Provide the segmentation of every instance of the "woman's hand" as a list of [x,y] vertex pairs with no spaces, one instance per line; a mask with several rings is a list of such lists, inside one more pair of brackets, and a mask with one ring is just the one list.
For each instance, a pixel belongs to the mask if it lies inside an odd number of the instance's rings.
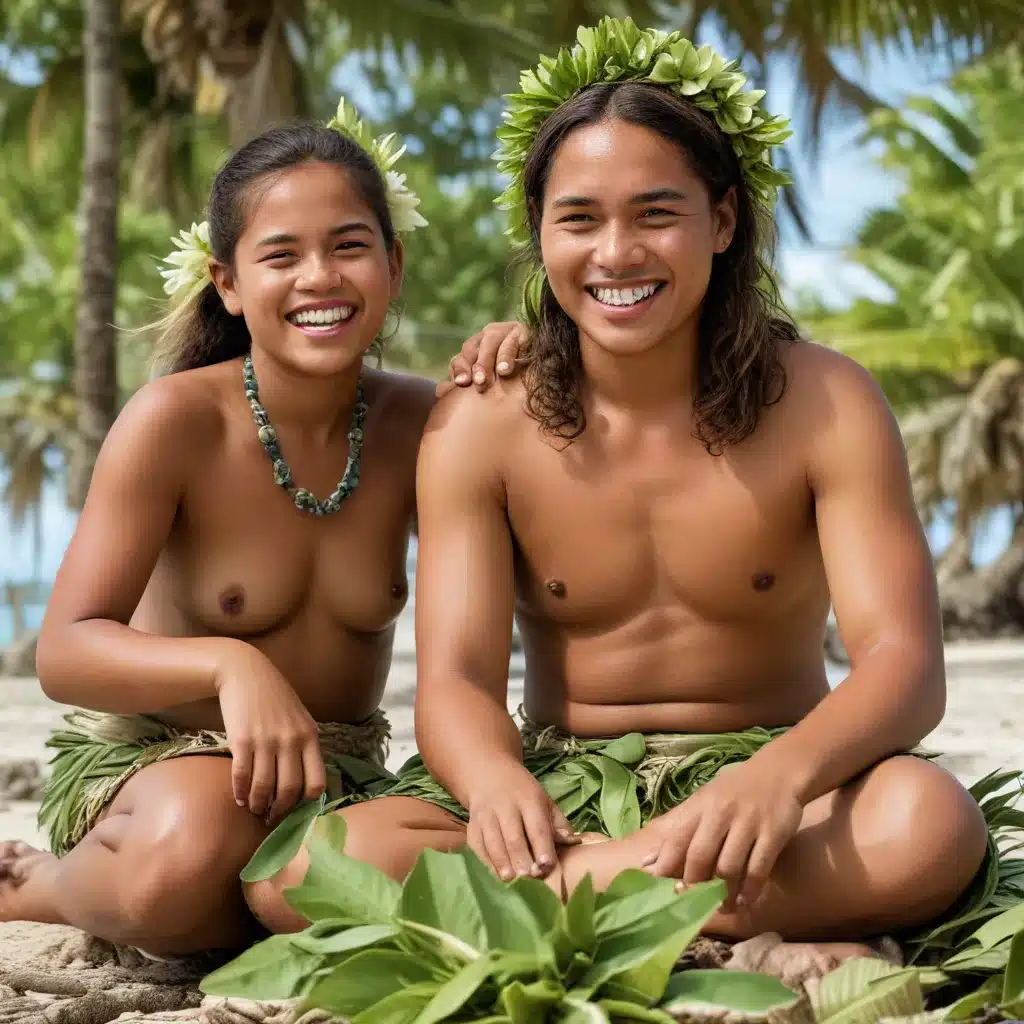
[[271,823],[280,819],[300,801],[318,798],[326,788],[326,775],[315,722],[289,683],[264,654],[248,644],[239,644],[218,668],[215,682],[225,729],[233,760],[232,787],[236,802]]
[[499,322],[491,324],[469,338],[463,345],[461,351],[450,360],[448,377],[437,385],[436,394],[439,399],[455,386],[466,387],[475,384],[480,391],[489,387],[494,375],[509,377],[515,373],[516,360],[528,337],[527,327],[517,322]]

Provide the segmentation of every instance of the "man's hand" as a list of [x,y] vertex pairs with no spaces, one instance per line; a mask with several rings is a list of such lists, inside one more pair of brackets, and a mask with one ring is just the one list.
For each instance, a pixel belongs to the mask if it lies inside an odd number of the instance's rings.
[[528,337],[527,327],[517,322],[499,322],[491,324],[469,338],[463,345],[461,351],[450,360],[448,377],[437,385],[436,394],[439,399],[455,386],[464,387],[476,384],[479,390],[485,390],[490,384],[495,373],[502,377],[510,377],[515,373],[516,360]]
[[654,875],[679,878],[685,886],[721,877],[729,884],[726,909],[731,909],[740,897],[748,906],[758,898],[782,850],[798,831],[803,809],[788,780],[779,772],[766,772],[752,761],[728,767],[686,801],[647,827],[655,845],[642,864]]
[[556,845],[574,845],[579,841],[567,819],[537,781],[521,764],[509,763],[483,775],[468,801],[469,819],[466,844],[503,880],[509,881],[518,876],[546,877],[557,863]]

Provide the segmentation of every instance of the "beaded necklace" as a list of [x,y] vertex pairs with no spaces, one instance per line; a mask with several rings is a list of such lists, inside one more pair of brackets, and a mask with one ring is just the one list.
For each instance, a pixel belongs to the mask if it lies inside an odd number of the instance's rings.
[[282,454],[276,431],[259,399],[257,382],[251,357],[248,353],[243,360],[243,378],[245,395],[252,411],[253,419],[258,428],[258,437],[266,452],[273,468],[275,483],[286,490],[299,510],[314,516],[326,516],[337,512],[343,503],[357,488],[360,476],[360,459],[363,440],[363,424],[367,408],[361,375],[357,383],[356,395],[348,435],[349,453],[344,473],[335,490],[325,499],[319,500],[308,490],[294,486],[291,470]]

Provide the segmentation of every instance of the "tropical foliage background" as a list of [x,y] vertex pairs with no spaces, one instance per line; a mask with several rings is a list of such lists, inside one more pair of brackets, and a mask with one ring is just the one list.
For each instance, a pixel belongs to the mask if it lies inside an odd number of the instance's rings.
[[[512,314],[502,215],[491,204],[500,184],[489,160],[503,92],[515,87],[517,70],[605,13],[724,40],[755,78],[765,79],[774,60],[795,62],[806,133],[796,144],[812,157],[824,126],[838,114],[863,120],[862,144],[875,146],[885,167],[903,178],[906,188],[895,202],[866,216],[850,255],[887,287],[890,297],[837,311],[804,300],[797,311],[808,336],[848,351],[875,372],[904,423],[922,516],[952,516],[956,536],[940,562],[947,627],[954,634],[1024,632],[1024,148],[1015,125],[1024,95],[1021,4],[1015,0],[857,0],[833,5],[811,0],[562,0],[383,0],[358,4],[321,0],[7,0],[0,8],[0,453],[2,497],[18,519],[37,513],[45,480],[60,479],[72,506],[80,506],[98,446],[121,401],[146,378],[149,338],[129,330],[152,319],[161,292],[152,257],[165,251],[172,230],[198,216],[207,184],[226,148],[273,120],[293,114],[330,115],[336,102],[339,72],[358,77],[360,111],[410,139],[410,177],[433,229],[410,238],[404,317],[389,354],[392,362],[435,373],[472,327]],[[928,94],[894,110],[843,71],[845,58],[876,48],[941,55],[954,72],[940,99]],[[972,564],[973,539],[994,511],[1010,508],[1016,525],[1011,546],[993,565]],[[811,238],[800,198],[811,186],[798,175],[785,215]]]

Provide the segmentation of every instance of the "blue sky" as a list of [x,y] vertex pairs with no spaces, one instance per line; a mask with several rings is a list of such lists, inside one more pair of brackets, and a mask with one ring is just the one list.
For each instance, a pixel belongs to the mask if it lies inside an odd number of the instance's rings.
[[[876,166],[876,152],[855,142],[864,122],[854,115],[835,114],[827,124],[819,156],[811,162],[803,143],[809,131],[796,102],[797,79],[791,62],[782,61],[772,70],[766,103],[772,112],[793,117],[794,153],[814,238],[811,243],[804,242],[783,218],[781,225],[780,267],[788,294],[803,288],[819,293],[830,304],[845,305],[856,295],[885,297],[885,290],[871,275],[843,258],[842,251],[852,241],[866,211],[893,203],[901,188],[900,180]],[[949,74],[945,62],[907,56],[895,51],[885,54],[875,50],[863,64],[852,57],[839,61],[845,74],[895,106],[910,95],[940,89]]]

